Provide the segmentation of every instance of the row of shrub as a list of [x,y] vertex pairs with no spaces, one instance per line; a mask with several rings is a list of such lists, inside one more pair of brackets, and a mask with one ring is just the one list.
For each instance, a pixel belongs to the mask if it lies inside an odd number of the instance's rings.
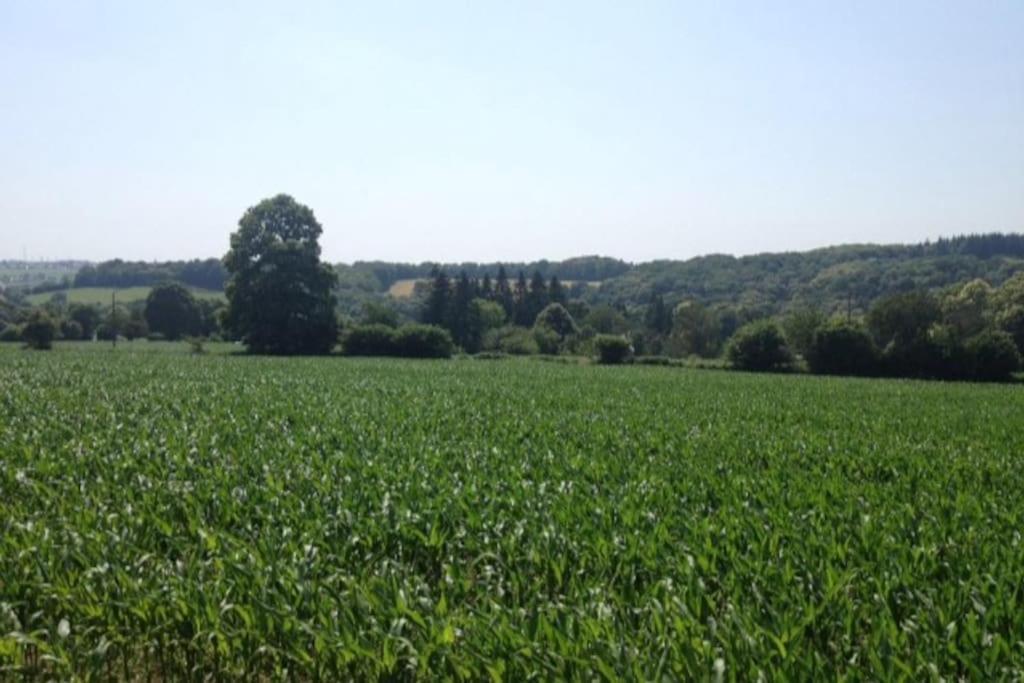
[[[54,341],[80,341],[94,339],[84,334],[81,324],[76,321],[67,319],[56,321],[42,309],[37,309],[30,314],[23,324],[10,323],[0,328],[0,343],[23,342],[32,348],[43,349],[51,348]],[[102,341],[111,341],[115,338],[131,341],[142,338],[152,341],[167,341],[168,337],[159,333],[147,333],[144,329],[140,331],[137,326],[127,325],[122,329],[116,330],[106,323],[100,323],[93,332],[95,339]],[[221,337],[215,334],[206,338],[212,341],[220,341]]]
[[[410,324],[395,328],[380,324],[355,325],[345,332],[341,340],[343,352],[347,355],[360,356],[393,356],[413,358],[450,358],[456,348],[448,331],[434,325]],[[35,309],[22,325],[7,324],[0,332],[0,341],[11,342],[25,342],[29,347],[48,350],[56,339],[75,339],[80,337],[67,333],[75,330],[63,330],[43,309]],[[102,329],[97,329],[97,335],[100,339],[109,338]]]
[[38,349],[50,349],[53,342],[58,336],[58,329],[52,320],[44,311],[36,310],[31,313],[22,325],[9,324],[0,331],[0,342],[24,342],[30,347]]
[[437,326],[421,324],[408,324],[398,327],[392,327],[381,324],[365,324],[350,327],[343,333],[341,342],[343,354],[353,356],[391,356],[413,358],[448,358],[452,356],[455,347],[449,331]]
[[952,336],[922,335],[906,341],[894,341],[884,349],[878,349],[869,333],[857,325],[840,323],[827,326],[815,332],[806,358],[810,371],[819,374],[862,376],[885,376],[956,380],[1001,381],[1009,379],[1021,366],[1021,357],[1012,337],[1004,331],[991,329],[984,330],[962,343]]
[[14,324],[8,324],[0,329],[0,342],[19,342],[23,340],[21,326]]
[[[1013,338],[1004,330],[986,329],[962,343],[952,335],[924,334],[905,340],[895,340],[884,349],[879,349],[868,331],[859,325],[847,322],[832,322],[815,331],[805,357],[809,371],[815,374],[875,377],[879,376],[953,380],[1006,381],[1022,366],[1022,359]],[[727,347],[727,358],[736,369],[756,371],[783,371],[795,368],[796,362],[778,325],[769,319],[745,325],[731,339]]]

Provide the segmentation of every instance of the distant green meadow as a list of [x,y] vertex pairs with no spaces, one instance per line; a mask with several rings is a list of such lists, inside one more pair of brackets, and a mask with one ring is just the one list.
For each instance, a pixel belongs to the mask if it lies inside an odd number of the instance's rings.
[[[74,288],[30,295],[26,297],[27,301],[33,305],[45,304],[58,294],[66,295],[68,303],[78,303],[90,305],[110,305],[112,293],[116,291],[116,299],[118,303],[127,304],[144,301],[152,288],[147,286],[119,288],[90,287]],[[192,287],[188,287],[194,296],[201,299],[224,300],[223,292]]]
[[659,367],[576,366],[517,359],[431,361],[190,355],[185,344],[60,345],[50,353],[0,347],[0,678],[297,679],[639,680],[1018,679],[1024,674],[1024,394],[1019,387],[758,375]]

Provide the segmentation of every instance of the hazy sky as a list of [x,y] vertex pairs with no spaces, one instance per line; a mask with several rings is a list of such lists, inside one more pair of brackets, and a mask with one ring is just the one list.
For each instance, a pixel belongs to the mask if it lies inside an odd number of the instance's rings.
[[285,191],[313,208],[325,229],[322,244],[328,260],[516,260],[598,253],[634,260],[797,249],[854,241],[902,242],[972,231],[1024,231],[1024,0],[704,2],[511,1],[507,2],[122,2],[3,0],[0,4],[0,257],[158,259],[220,256],[242,212],[261,198]]

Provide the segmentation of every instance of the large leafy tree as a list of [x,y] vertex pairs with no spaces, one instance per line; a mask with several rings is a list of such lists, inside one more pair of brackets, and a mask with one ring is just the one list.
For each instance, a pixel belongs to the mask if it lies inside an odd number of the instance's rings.
[[963,339],[977,334],[987,327],[989,314],[989,304],[993,294],[993,289],[988,283],[980,279],[975,279],[960,287],[943,299],[942,306],[945,322]]
[[578,333],[578,328],[573,318],[567,309],[559,303],[551,303],[542,310],[538,315],[535,322],[535,326],[549,330],[557,336],[559,341],[563,341],[566,337]]
[[102,321],[102,314],[99,308],[85,304],[75,303],[69,306],[67,314],[68,319],[75,321],[82,327],[82,339],[92,339],[97,328]]
[[[812,348],[815,334],[827,325],[828,319],[823,313],[811,306],[804,306],[792,309],[782,322],[782,326],[786,340],[791,349],[806,357]],[[835,334],[826,335],[825,339],[830,343],[839,338],[845,342],[851,335],[847,335],[847,330],[844,328]],[[858,335],[851,336],[859,339]],[[857,330],[858,334],[863,330]]]
[[720,337],[720,327],[718,319],[714,313],[696,301],[684,301],[677,306],[673,315],[676,340],[682,354],[687,355],[694,354],[704,357],[714,356],[719,351]]
[[157,285],[148,293],[144,313],[146,323],[151,331],[164,335],[167,339],[176,340],[184,336],[197,333],[200,327],[201,311],[192,293],[178,283],[170,282]]
[[665,303],[664,299],[660,294],[652,295],[651,302],[645,311],[644,323],[647,328],[657,334],[666,334],[670,332],[672,327],[672,312]]
[[490,330],[499,328],[505,323],[506,317],[504,309],[496,302],[486,300],[482,298],[475,298],[470,302],[468,320],[468,334],[466,350],[472,352],[479,351],[482,345],[484,336]]
[[248,209],[240,220],[238,230],[231,235],[231,247],[223,261],[230,275],[226,289],[228,304],[225,320],[228,329],[236,335],[254,352],[280,354],[313,354],[330,352],[336,342],[338,332],[333,291],[337,275],[326,265],[321,263],[319,240],[322,230],[311,209],[280,193]]
[[874,303],[867,316],[868,327],[879,347],[884,348],[891,344],[902,346],[910,345],[927,334],[929,328],[941,319],[941,311],[939,303],[931,294],[922,289],[881,298]]

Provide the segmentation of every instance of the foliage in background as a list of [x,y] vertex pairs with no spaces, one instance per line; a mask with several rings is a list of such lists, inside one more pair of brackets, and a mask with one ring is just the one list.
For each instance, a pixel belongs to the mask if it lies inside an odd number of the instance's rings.
[[75,288],[92,287],[113,287],[122,288],[129,287],[152,286],[162,282],[173,281],[204,289],[219,291],[224,290],[228,273],[220,259],[211,258],[203,260],[174,261],[158,263],[125,261],[117,259],[93,265],[86,265],[77,272],[74,278]]

